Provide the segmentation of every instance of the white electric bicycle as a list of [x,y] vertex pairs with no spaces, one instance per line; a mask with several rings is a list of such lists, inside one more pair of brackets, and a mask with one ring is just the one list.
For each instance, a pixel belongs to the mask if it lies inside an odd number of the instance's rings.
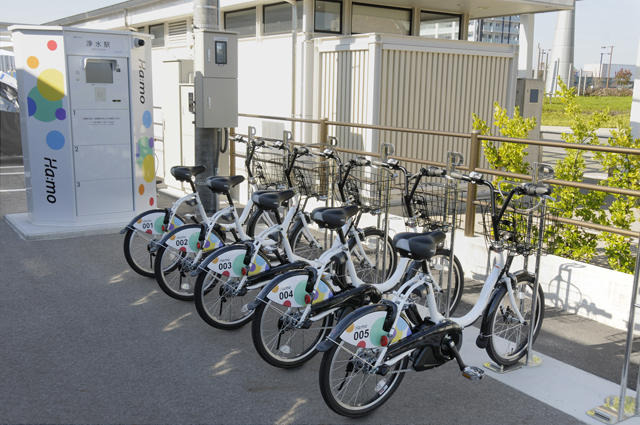
[[[275,218],[277,224],[261,232],[254,239],[223,247],[210,254],[199,266],[195,289],[195,302],[198,313],[205,322],[220,329],[234,329],[242,326],[252,319],[254,311],[248,307],[248,303],[254,300],[259,290],[277,276],[291,270],[300,270],[310,264],[320,267],[344,276],[344,257],[331,258],[326,256],[316,259],[306,250],[302,250],[306,255],[299,255],[296,249],[301,240],[297,233],[288,232],[289,227],[301,213],[300,195],[294,190],[252,194],[252,199],[257,208],[270,214]],[[379,232],[368,233],[368,229],[360,230],[351,219],[343,233],[350,236],[346,243],[345,249],[358,259],[358,266],[353,275],[367,279],[379,274],[368,272],[368,268],[379,266],[375,259],[369,258],[371,253],[367,246],[383,246],[385,236]],[[387,275],[395,270],[395,254],[389,241],[386,254]],[[282,262],[277,265],[272,265],[264,251],[278,248],[283,254]],[[279,209],[284,202],[291,205],[283,220]],[[348,218],[359,215],[360,209],[357,205],[348,208],[352,213]],[[300,155],[309,155],[307,148],[295,148]],[[354,159],[348,166],[352,168],[359,165]]]
[[[516,255],[529,255],[536,250],[539,258],[544,233],[546,200],[551,190],[547,184],[522,183],[509,191],[501,207],[496,208],[496,191],[491,183],[475,172],[466,176],[453,172],[452,176],[471,183],[488,186],[491,196],[488,212],[491,249],[496,255],[494,264],[471,311],[459,318],[446,318],[438,310],[429,260],[435,253],[438,239],[429,234],[401,233],[394,238],[394,245],[403,259],[413,258],[422,262],[422,270],[393,293],[393,297],[380,303],[362,307],[345,317],[333,330],[326,340],[318,345],[318,350],[324,352],[319,374],[321,395],[331,409],[344,416],[357,417],[365,415],[384,404],[398,387],[405,373],[409,371],[421,371],[433,368],[455,359],[464,377],[473,380],[481,379],[485,371],[479,368],[465,365],[458,351],[462,343],[462,330],[482,317],[480,334],[476,342],[480,348],[484,348],[496,363],[507,366],[515,363],[524,356],[540,330],[544,314],[544,294],[535,281],[535,275],[525,270],[511,274],[510,269]],[[525,210],[508,209],[515,195],[535,201],[534,205]],[[428,310],[421,309],[415,302],[416,295],[426,290]],[[522,220],[516,221],[516,213],[521,213]],[[535,304],[535,320],[531,312]]]

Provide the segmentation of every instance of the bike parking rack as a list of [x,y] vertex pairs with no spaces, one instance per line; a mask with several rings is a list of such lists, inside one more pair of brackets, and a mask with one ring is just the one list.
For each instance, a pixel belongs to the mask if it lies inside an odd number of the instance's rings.
[[[467,171],[476,171],[490,175],[529,180],[536,178],[529,175],[482,168],[479,162],[481,145],[483,141],[523,144],[534,146],[620,154],[625,155],[640,155],[640,149],[627,147],[578,144],[556,141],[512,138],[500,136],[482,135],[476,130],[466,133],[397,127],[336,121],[325,119],[308,119],[241,113],[241,117],[272,120],[317,125],[319,129],[318,136],[323,146],[329,138],[328,127],[345,127],[414,135],[451,137],[469,142],[469,163],[460,169]],[[637,240],[638,244],[627,328],[624,359],[622,367],[619,394],[607,397],[602,404],[586,412],[586,414],[604,423],[614,424],[632,417],[640,416],[640,391],[636,391],[635,397],[627,396],[627,388],[631,354],[633,353],[633,340],[636,309],[640,307],[638,296],[640,272],[640,234],[634,231],[570,218],[553,216],[551,220],[563,224],[571,225],[599,232],[608,232]],[[613,195],[622,195],[640,199],[640,191],[612,186],[604,186],[588,183],[542,178],[545,183],[584,190],[598,191]],[[470,185],[466,199],[465,235],[474,236],[476,197],[475,186]],[[483,366],[497,373],[506,373],[525,366],[537,366],[542,360],[531,352],[527,354],[526,361],[508,368],[493,368],[489,363]],[[395,159],[416,164],[441,166],[447,166],[444,163],[396,155],[388,155]],[[337,148],[339,152],[380,157],[379,153]],[[635,386],[640,388],[640,378]]]
[[633,349],[633,338],[635,323],[635,318],[636,310],[640,305],[637,301],[640,272],[640,235],[639,235],[631,297],[627,330],[624,358],[621,375],[620,392],[618,396],[612,395],[608,397],[604,400],[604,404],[598,406],[591,410],[587,411],[587,415],[607,424],[616,424],[632,417],[640,416],[640,367],[638,371],[638,378],[636,382],[636,393],[635,397],[627,396],[628,378],[631,356]]

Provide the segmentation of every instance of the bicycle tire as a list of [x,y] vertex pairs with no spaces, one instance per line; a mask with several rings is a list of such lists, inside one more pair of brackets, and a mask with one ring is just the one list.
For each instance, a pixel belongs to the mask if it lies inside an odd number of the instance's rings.
[[[486,350],[491,359],[498,364],[504,366],[511,366],[517,363],[527,352],[528,336],[529,325],[520,324],[515,316],[509,316],[511,314],[511,305],[509,301],[507,287],[501,286],[495,296],[492,302],[498,302],[498,306],[492,310],[487,318],[490,323],[488,341]],[[530,295],[533,295],[534,277],[528,274],[518,275],[518,279],[514,291],[516,300],[521,300],[519,308],[527,324],[531,323],[531,311],[532,297],[529,296],[528,310],[522,311],[523,301],[526,296],[519,295],[524,293],[520,291],[522,283],[530,289]],[[501,346],[505,345],[505,331],[498,328],[502,321],[518,330],[518,335],[519,338],[511,352],[506,354],[502,353]],[[544,293],[539,285],[538,289],[537,306],[537,315],[532,342],[535,341],[540,331],[544,316]],[[503,305],[508,306],[503,309]]]
[[[382,386],[382,395],[377,391],[377,397],[372,401],[362,406],[349,406],[337,398],[334,392],[338,386],[332,380],[332,372],[335,358],[344,351],[348,354],[352,353],[343,347],[345,343],[341,341],[323,354],[319,372],[319,381],[321,394],[326,404],[335,412],[343,416],[354,418],[365,416],[383,405],[392,395],[396,391],[403,379],[405,372],[397,372],[407,368],[409,358],[405,358],[397,363],[385,376],[377,375],[373,373],[368,375],[382,379],[388,376],[392,379],[388,386]],[[338,371],[336,375],[343,380],[343,384],[349,374],[353,373],[354,367],[353,366],[351,371],[347,370],[347,374],[343,371]],[[348,368],[348,362],[353,361],[354,356],[351,354],[351,359],[347,361],[343,361]],[[355,397],[356,401],[361,392],[359,390]],[[351,384],[353,378],[347,384],[347,389]],[[380,382],[385,382],[381,380],[375,387],[376,389]],[[343,387],[339,386],[338,391]]]
[[[371,277],[371,273],[369,273],[370,279],[363,279],[362,274],[372,268],[361,267],[359,270],[358,264],[354,264],[357,272],[363,272],[358,274],[358,277],[366,283],[370,284],[383,282],[389,278],[394,273],[397,266],[398,256],[393,246],[391,237],[387,236],[388,253],[390,253],[389,258],[389,262],[386,273],[382,276],[375,276]],[[384,232],[381,230],[374,227],[368,227],[362,230],[363,238],[365,242],[369,238],[377,237],[384,241]],[[339,276],[347,276],[346,262],[339,265],[336,271]],[[356,242],[353,236],[348,240],[349,246],[349,250],[354,254],[356,247]],[[352,260],[354,257],[352,254]]]
[[[174,272],[180,265],[180,261],[188,254],[183,253],[177,254],[180,256],[180,260],[175,262],[171,267],[163,268],[163,262],[164,256],[170,253],[175,255],[176,253],[164,246],[160,246],[157,252],[154,264],[154,273],[157,283],[164,292],[171,297],[183,301],[193,301],[194,297],[193,292],[195,285],[189,285],[189,290],[185,291],[176,290],[167,282],[166,275],[168,273]],[[180,269],[179,273],[180,273],[179,290],[182,285],[182,277],[186,277],[190,280],[193,278],[188,270],[184,276]],[[219,241],[223,241],[223,239],[219,232],[212,228],[211,233],[217,237]],[[198,225],[189,225],[193,227]]]
[[[159,234],[157,238],[152,237],[145,237],[146,233],[140,230],[128,228],[125,234],[123,246],[123,250],[125,259],[129,265],[136,273],[146,277],[154,277],[154,265],[155,253],[150,252],[149,247],[149,242],[158,240],[165,234]],[[145,248],[144,244],[140,247],[133,248],[134,242],[136,237],[140,237],[147,241]],[[137,257],[149,259],[149,267],[147,268],[144,266],[136,259]],[[183,223],[185,222],[183,217],[176,214],[175,216]],[[147,213],[153,213],[162,212],[162,210],[151,210]],[[143,246],[145,250],[140,250]]]

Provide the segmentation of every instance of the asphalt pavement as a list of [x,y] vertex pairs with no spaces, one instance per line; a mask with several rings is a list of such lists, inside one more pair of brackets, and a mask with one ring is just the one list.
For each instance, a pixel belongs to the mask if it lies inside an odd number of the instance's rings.
[[[4,221],[0,219],[0,291],[0,423],[199,423],[369,423],[492,424],[573,424],[581,421],[489,377],[474,383],[461,378],[454,361],[432,371],[408,374],[393,397],[380,409],[364,419],[350,420],[332,413],[323,402],[318,388],[319,355],[299,370],[281,370],[264,364],[252,346],[249,327],[230,332],[213,329],[199,318],[192,303],[176,301],[163,294],[153,279],[139,276],[128,267],[122,253],[123,236],[116,234],[43,241],[23,241]],[[618,378],[624,333],[574,316],[549,310],[536,350],[615,382]],[[26,211],[23,170],[3,162],[0,167],[0,215]],[[478,287],[469,280],[465,301],[472,302]]]

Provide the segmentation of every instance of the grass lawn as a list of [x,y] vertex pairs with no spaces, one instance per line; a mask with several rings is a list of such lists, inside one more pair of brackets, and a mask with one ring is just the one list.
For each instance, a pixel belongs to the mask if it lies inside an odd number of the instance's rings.
[[[631,96],[624,97],[612,96],[579,96],[577,99],[578,105],[585,115],[590,115],[598,111],[603,111],[607,108],[609,109],[610,117],[603,125],[603,127],[616,127],[618,122],[628,126],[630,124]],[[558,99],[545,97],[542,114],[541,125],[558,126],[569,126],[571,121],[562,113],[562,104]]]

